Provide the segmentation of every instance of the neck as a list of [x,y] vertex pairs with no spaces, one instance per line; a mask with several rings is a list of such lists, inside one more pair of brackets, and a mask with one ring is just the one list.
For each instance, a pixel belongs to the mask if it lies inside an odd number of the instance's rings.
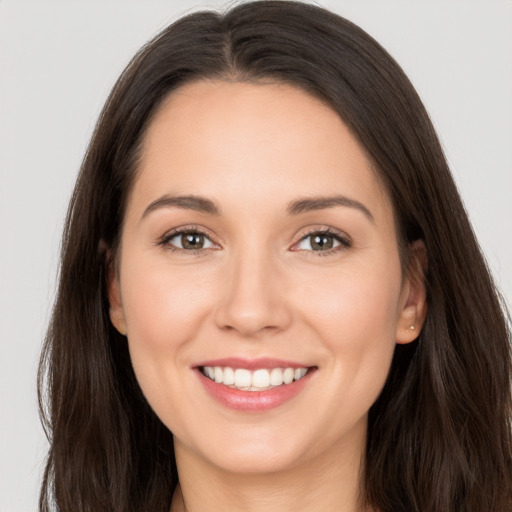
[[342,445],[287,469],[265,473],[235,473],[226,471],[211,464],[176,441],[175,446],[180,484],[175,493],[171,512],[197,512],[207,510],[236,510],[250,512],[263,511],[267,512],[288,511],[299,512],[315,510],[321,510],[325,512],[369,512],[361,503],[360,495],[364,439],[359,442],[341,443]]

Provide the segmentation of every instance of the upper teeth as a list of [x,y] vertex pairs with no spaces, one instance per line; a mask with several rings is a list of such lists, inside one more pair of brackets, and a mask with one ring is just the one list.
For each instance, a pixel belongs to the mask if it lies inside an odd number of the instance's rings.
[[284,384],[289,384],[295,380],[299,380],[307,374],[307,368],[285,368],[259,369],[252,371],[245,369],[235,369],[228,367],[217,367],[204,366],[203,371],[204,375],[218,383],[237,388],[251,391],[267,389]]

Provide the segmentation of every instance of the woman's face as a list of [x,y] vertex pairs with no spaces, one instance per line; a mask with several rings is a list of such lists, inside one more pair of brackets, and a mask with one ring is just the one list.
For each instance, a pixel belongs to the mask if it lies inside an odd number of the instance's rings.
[[417,320],[417,291],[402,274],[391,203],[358,143],[334,111],[304,92],[286,85],[206,81],[185,85],[167,98],[147,130],[140,168],[126,210],[117,271],[110,283],[111,317],[115,326],[127,336],[132,362],[139,383],[151,407],[174,435],[177,455],[195,457],[221,468],[242,473],[276,471],[324,457],[337,456],[351,446],[359,453],[365,442],[367,414],[385,383],[396,342],[411,342],[417,335],[408,327]]

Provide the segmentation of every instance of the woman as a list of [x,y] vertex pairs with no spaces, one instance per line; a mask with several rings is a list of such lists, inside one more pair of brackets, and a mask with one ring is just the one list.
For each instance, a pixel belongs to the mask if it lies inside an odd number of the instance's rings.
[[59,292],[42,359],[41,376],[47,371],[50,401],[48,420],[51,444],[41,497],[41,509],[75,510],[253,510],[506,511],[511,505],[510,394],[510,350],[506,319],[427,114],[402,70],[376,42],[355,25],[318,7],[291,2],[255,2],[233,8],[225,14],[195,13],[173,24],[142,49],[119,79],[102,113],[76,185],[65,228]]

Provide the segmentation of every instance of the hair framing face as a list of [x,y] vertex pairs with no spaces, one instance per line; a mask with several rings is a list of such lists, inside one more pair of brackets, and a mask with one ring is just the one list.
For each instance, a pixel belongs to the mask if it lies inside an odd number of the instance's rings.
[[110,258],[115,258],[125,207],[137,170],[144,133],[164,98],[185,83],[207,78],[230,81],[281,82],[300,88],[327,103],[341,117],[364,148],[393,203],[405,270],[410,245],[421,238],[428,253],[427,285],[429,312],[418,342],[396,349],[391,371],[381,396],[371,410],[364,482],[367,501],[383,510],[468,510],[507,510],[511,504],[510,407],[510,338],[497,295],[432,126],[418,96],[398,65],[371,37],[350,22],[323,9],[295,2],[266,1],[243,4],[221,14],[210,12],[190,14],[165,29],[136,55],[116,84],[102,112],[77,181],[65,226],[58,294],[41,361],[40,379],[47,375],[49,403],[48,423],[51,445],[41,496],[41,510],[47,510],[54,499],[60,510],[136,510],[149,505],[155,510],[167,510],[177,479],[171,435],[147,405],[134,377],[124,338],[109,323],[106,284]]

